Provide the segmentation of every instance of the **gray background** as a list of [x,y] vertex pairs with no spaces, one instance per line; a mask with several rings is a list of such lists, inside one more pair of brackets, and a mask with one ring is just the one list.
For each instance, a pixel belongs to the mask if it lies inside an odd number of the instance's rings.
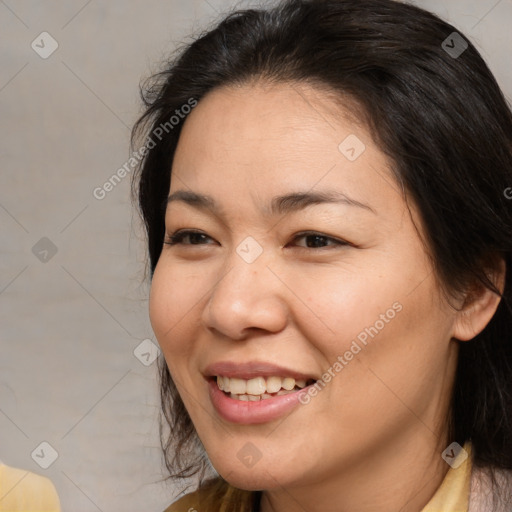
[[[143,362],[133,355],[143,340],[153,338],[147,315],[148,284],[144,280],[145,249],[140,224],[129,202],[130,175],[99,201],[92,194],[129,159],[129,129],[140,112],[138,85],[187,34],[195,34],[236,2],[216,0],[114,0],[30,1],[0,0],[0,166],[0,459],[8,464],[44,474],[54,480],[64,511],[160,511],[176,497],[178,490],[161,481],[164,475],[158,441],[156,364],[147,365],[153,356],[147,341],[137,350]],[[413,1],[453,22],[479,47],[508,97],[512,94],[511,47],[512,0],[446,1]],[[43,60],[30,45],[45,30],[58,42],[58,50]],[[48,442],[59,455],[47,470],[36,464],[52,462],[52,452],[42,442]],[[244,7],[258,2],[237,2]]]

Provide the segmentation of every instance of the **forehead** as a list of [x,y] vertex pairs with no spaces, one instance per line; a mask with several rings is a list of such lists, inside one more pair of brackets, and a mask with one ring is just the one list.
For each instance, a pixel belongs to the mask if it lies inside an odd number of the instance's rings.
[[304,84],[270,84],[261,82],[235,87],[219,88],[206,95],[187,118],[182,130],[172,167],[171,191],[186,188],[205,194],[213,191],[227,201],[236,199],[231,193],[236,190],[240,195],[242,187],[254,197],[284,194],[299,190],[337,190],[365,203],[402,202],[402,195],[391,172],[389,160],[376,146],[362,123],[338,101],[324,91]]
[[267,151],[272,151],[271,155],[274,159],[280,155],[291,159],[295,153],[298,161],[305,152],[317,156],[319,151],[331,153],[338,158],[339,132],[356,130],[356,123],[347,121],[347,113],[322,91],[308,85],[287,83],[270,84],[261,81],[240,86],[223,87],[212,91],[205,96],[186,120],[181,136],[185,140],[192,134],[195,143],[202,142],[196,149],[198,156],[208,149],[209,156],[223,159],[245,157],[241,159],[264,160],[267,153],[258,152],[263,148]]

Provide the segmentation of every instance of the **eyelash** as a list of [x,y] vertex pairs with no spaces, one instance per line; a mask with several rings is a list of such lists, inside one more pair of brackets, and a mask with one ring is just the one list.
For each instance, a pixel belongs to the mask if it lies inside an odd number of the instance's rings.
[[[179,230],[168,236],[164,243],[171,246],[178,245],[209,245],[207,244],[182,244],[184,238],[190,235],[201,235],[212,240],[213,239],[201,231],[189,230]],[[329,246],[350,246],[348,245],[353,245],[343,240],[334,238],[318,232],[312,231],[304,231],[295,235],[292,241],[296,241],[298,239],[310,236],[315,236],[323,239],[329,242],[335,242]],[[319,248],[300,246],[301,249],[324,249],[328,246],[323,246]]]

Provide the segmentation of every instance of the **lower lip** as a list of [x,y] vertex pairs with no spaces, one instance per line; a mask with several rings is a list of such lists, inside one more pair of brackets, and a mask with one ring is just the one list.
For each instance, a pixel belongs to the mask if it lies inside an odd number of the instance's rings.
[[239,424],[257,424],[266,423],[277,419],[290,411],[300,403],[299,398],[299,393],[307,392],[307,388],[283,395],[256,401],[243,401],[232,398],[219,389],[215,379],[208,380],[210,398],[216,410],[221,417],[227,421]]

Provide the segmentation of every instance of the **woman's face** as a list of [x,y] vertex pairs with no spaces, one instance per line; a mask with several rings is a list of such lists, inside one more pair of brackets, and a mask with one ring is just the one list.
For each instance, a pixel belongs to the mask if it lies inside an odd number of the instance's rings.
[[456,315],[443,299],[417,229],[422,232],[421,222],[413,207],[410,212],[390,169],[390,161],[379,151],[362,125],[353,121],[321,91],[302,85],[254,85],[217,89],[201,100],[185,122],[174,159],[166,218],[167,243],[178,230],[172,245],[165,244],[154,274],[150,300],[151,322],[173,378],[201,440],[216,470],[233,485],[249,489],[267,489],[311,483],[348,469],[385,459],[393,450],[420,447],[438,437],[441,450],[446,446],[445,425],[458,350],[453,339]]

